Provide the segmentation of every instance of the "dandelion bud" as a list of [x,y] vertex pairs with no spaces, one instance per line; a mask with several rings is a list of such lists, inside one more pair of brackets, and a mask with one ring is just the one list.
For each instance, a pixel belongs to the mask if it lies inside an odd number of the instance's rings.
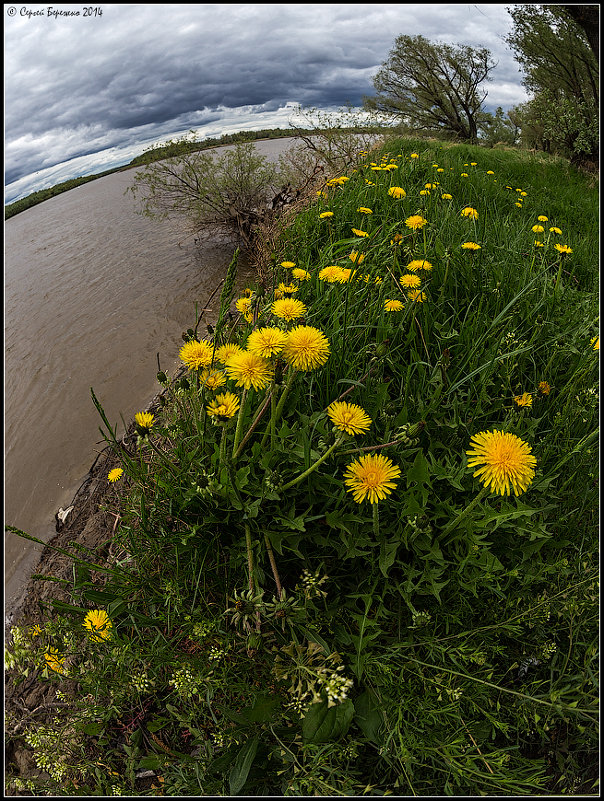
[[388,348],[390,340],[386,338],[384,341],[378,344],[375,350],[375,355],[380,358],[386,355]]
[[168,383],[168,379],[166,373],[160,370],[157,374],[157,380],[160,384],[165,385]]

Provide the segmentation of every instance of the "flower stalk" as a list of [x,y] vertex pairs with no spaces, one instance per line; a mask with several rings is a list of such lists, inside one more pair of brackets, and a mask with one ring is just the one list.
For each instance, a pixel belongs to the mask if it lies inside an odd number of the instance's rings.
[[305,471],[297,477],[285,485],[281,487],[281,492],[284,492],[301,482],[306,477],[316,470],[344,440],[345,436],[343,435],[338,437],[331,447],[312,465]]
[[473,510],[484,498],[490,491],[488,486],[483,486],[483,487],[476,497],[470,502],[466,508],[443,529],[442,533],[442,537],[445,537],[451,533],[462,521],[466,519]]

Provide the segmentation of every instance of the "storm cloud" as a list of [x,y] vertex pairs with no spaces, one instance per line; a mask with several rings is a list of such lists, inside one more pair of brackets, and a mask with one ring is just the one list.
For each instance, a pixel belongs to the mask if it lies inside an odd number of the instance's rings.
[[[61,6],[16,6],[12,17],[5,6],[5,186],[10,187],[5,201],[63,180],[124,164],[150,144],[195,129],[201,137],[246,129],[288,126],[293,108],[299,104],[329,110],[346,105],[361,106],[363,97],[374,93],[372,79],[400,34],[423,35],[428,39],[490,48],[497,65],[488,84],[487,109],[508,108],[527,99],[518,66],[502,38],[512,23],[504,5],[434,5],[384,4],[357,6],[338,4],[106,4],[96,7],[103,15],[82,16],[84,7],[73,4]],[[79,17],[53,13],[78,10]]]

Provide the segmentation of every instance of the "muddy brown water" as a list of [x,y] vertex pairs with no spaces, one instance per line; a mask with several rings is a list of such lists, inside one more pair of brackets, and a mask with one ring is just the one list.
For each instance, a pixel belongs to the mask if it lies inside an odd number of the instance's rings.
[[[100,178],[50,199],[5,221],[5,522],[47,542],[55,533],[55,512],[67,507],[99,452],[106,446],[98,429],[102,422],[91,400],[91,387],[119,434],[137,411],[143,410],[160,389],[156,379],[158,352],[162,368],[169,373],[176,371],[182,332],[196,323],[196,302],[201,309],[223,277],[234,250],[234,244],[218,236],[199,244],[178,220],[153,221],[136,213],[136,202],[126,190],[133,180],[135,169]],[[5,613],[11,611],[40,556],[42,547],[5,531]],[[268,158],[276,158],[291,144],[286,140],[256,142],[257,149]]]

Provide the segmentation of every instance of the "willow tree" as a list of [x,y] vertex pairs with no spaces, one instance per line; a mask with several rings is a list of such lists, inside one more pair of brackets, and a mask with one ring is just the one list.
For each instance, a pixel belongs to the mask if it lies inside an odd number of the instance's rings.
[[431,42],[421,35],[415,36],[402,35],[397,38],[388,58],[372,81],[378,95],[365,98],[365,107],[398,118],[405,127],[472,143],[477,140],[482,105],[488,93],[481,86],[495,65],[487,48],[476,49],[466,45],[455,45]]
[[154,161],[153,152],[149,153],[150,162],[136,172],[129,190],[140,204],[139,212],[146,216],[158,218],[177,216],[188,222],[194,231],[200,235],[208,234],[218,229],[237,234],[246,246],[250,243],[255,227],[274,211],[275,197],[282,180],[278,167],[259,154],[252,143],[238,144],[220,151],[194,151],[188,142],[178,140],[172,143],[174,155]]

